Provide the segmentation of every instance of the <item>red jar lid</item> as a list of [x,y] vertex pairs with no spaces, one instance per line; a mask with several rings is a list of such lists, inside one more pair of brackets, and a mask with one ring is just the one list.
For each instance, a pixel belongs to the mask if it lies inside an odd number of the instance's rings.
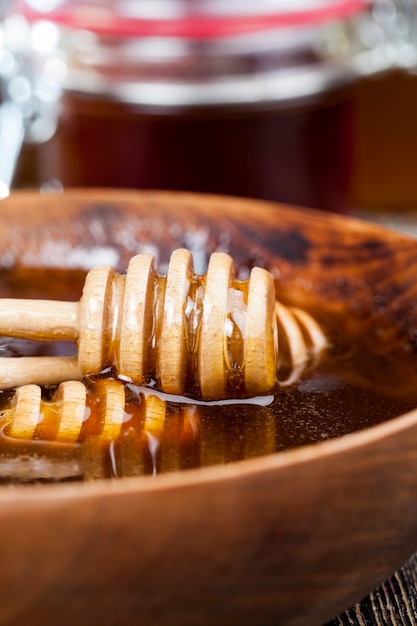
[[[210,3],[206,1],[204,11],[195,5],[191,10],[189,3],[173,2],[172,5],[181,5],[182,10],[172,17],[156,16],[127,15],[118,9],[118,2],[103,3],[99,6],[93,2],[75,0],[66,0],[56,3],[54,8],[45,11],[35,7],[41,3],[27,1],[17,2],[17,11],[30,21],[46,19],[64,27],[88,30],[97,34],[124,37],[178,37],[192,39],[212,39],[272,30],[278,28],[299,27],[318,24],[333,20],[345,20],[369,8],[369,0],[310,0],[286,2],[276,2],[277,8],[271,6],[266,10],[236,11],[239,3],[234,0],[229,4],[224,0],[221,12],[210,11]],[[169,7],[169,2],[164,4]]]

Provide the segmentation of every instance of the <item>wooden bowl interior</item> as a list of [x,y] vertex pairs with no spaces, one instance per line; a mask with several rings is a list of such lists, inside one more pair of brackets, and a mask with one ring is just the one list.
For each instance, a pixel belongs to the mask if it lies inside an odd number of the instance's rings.
[[[61,626],[72,624],[148,624],[260,624],[319,625],[373,589],[417,547],[417,510],[414,493],[417,486],[417,416],[413,412],[351,436],[227,467],[215,467],[162,477],[157,481],[134,479],[108,484],[24,487],[0,492],[1,546],[0,624],[42,624],[46,615]],[[71,191],[61,195],[41,197],[33,192],[18,192],[2,204],[0,215],[0,296],[79,298],[86,270],[98,264],[110,264],[123,273],[131,256],[143,251],[154,252],[163,272],[173,248],[186,247],[193,252],[196,272],[204,272],[210,252],[221,250],[232,254],[242,276],[255,264],[272,271],[280,300],[312,311],[340,341],[361,340],[370,350],[382,345],[386,356],[401,359],[405,369],[386,377],[395,394],[411,393],[417,366],[417,284],[414,278],[417,259],[416,241],[350,218],[232,198],[150,192]],[[59,269],[60,285],[53,280],[54,271]]]

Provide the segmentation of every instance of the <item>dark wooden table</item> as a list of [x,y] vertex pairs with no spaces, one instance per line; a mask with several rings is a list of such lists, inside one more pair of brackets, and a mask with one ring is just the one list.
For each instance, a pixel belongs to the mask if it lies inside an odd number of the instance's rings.
[[[331,621],[325,626],[417,626],[417,555],[413,555],[404,566],[380,587],[356,605]],[[404,232],[417,238],[417,211],[399,212],[394,213],[388,212],[383,213],[371,211],[358,211],[354,216],[376,222],[386,227]]]
[[415,626],[417,622],[417,555],[414,555],[398,572],[379,588],[366,598],[353,607],[331,621],[325,626]]

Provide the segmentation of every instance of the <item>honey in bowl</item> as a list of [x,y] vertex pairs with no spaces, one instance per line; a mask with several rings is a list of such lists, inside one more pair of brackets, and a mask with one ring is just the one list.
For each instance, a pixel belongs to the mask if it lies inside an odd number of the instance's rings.
[[[172,352],[165,353],[161,329],[164,323],[164,305],[168,309],[173,273],[178,281],[173,286],[182,293],[180,272],[190,267],[190,254],[180,249],[172,255],[166,280],[159,276],[151,277],[158,291],[150,296],[154,318],[149,310],[150,327],[148,343],[151,378],[135,381],[123,373],[120,357],[124,349],[116,348],[119,355],[115,362],[99,362],[96,371],[79,381],[51,382],[42,386],[29,384],[2,391],[0,454],[2,458],[0,478],[4,483],[51,482],[149,475],[245,460],[352,433],[404,413],[417,406],[417,363],[384,353],[366,323],[359,335],[351,332],[345,318],[315,311],[319,324],[304,311],[313,325],[309,337],[309,358],[305,353],[298,362],[294,357],[293,339],[286,338],[282,315],[292,310],[281,305],[277,339],[285,358],[278,362],[278,380],[272,385],[258,383],[257,395],[237,384],[242,340],[233,335],[244,333],[242,321],[228,334],[234,341],[235,358],[230,367],[230,377],[225,387],[185,386],[164,381],[161,363],[165,360],[171,365],[177,361]],[[37,367],[64,354],[64,359],[73,358],[67,342],[42,343],[4,338],[2,371],[12,362],[20,367],[20,377],[27,358],[42,355]],[[178,303],[183,311],[192,294],[201,314],[215,303],[198,294],[200,288],[204,290],[226,255],[213,255],[218,264],[214,271],[212,260],[204,277],[188,277],[188,290]],[[233,278],[225,291],[229,300],[226,318],[230,322],[238,314],[249,315],[248,294],[254,287]],[[36,295],[46,297],[55,281],[62,286],[62,293],[76,291],[83,275],[71,272],[43,271]],[[22,297],[33,294],[33,271],[16,275],[12,270],[8,278]],[[132,300],[130,272],[144,261],[140,255],[131,262],[123,287],[121,276],[113,275],[113,288],[124,293],[125,302]],[[194,380],[184,357],[178,370],[185,369],[184,381]],[[195,355],[191,362],[197,369],[202,347],[189,352]],[[83,298],[89,300],[92,279],[85,281]],[[115,307],[115,292],[109,287],[109,301],[116,312],[124,307]],[[204,336],[204,327],[193,333],[197,344]],[[114,312],[105,314],[108,324],[113,328]],[[135,354],[131,337],[127,349],[130,357]],[[223,290],[216,288],[216,299],[221,300]],[[315,347],[311,337],[313,333],[320,338]],[[34,312],[38,306],[35,299],[29,302]],[[210,371],[209,360],[206,356],[203,367]],[[310,328],[303,327],[304,338]],[[141,293],[148,288],[142,282]],[[231,353],[227,341],[224,350]],[[56,367],[54,377],[60,376]]]

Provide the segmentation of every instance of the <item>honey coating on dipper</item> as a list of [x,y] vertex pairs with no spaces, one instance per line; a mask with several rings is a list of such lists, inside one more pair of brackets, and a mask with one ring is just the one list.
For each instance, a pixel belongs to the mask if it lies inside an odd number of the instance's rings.
[[[85,375],[98,373],[106,366],[114,367],[120,376],[137,384],[145,384],[153,377],[163,392],[176,394],[195,393],[206,399],[225,398],[237,391],[249,394],[269,392],[276,383],[277,358],[274,331],[274,286],[272,276],[265,270],[255,267],[248,282],[235,280],[232,257],[219,252],[212,255],[205,275],[199,276],[194,273],[191,252],[180,248],[172,253],[166,277],[157,276],[151,255],[139,255],[131,260],[124,280],[109,268],[99,268],[88,275],[81,302],[81,325],[78,344],[80,370]],[[95,329],[93,315],[98,317]]]
[[[274,279],[266,269],[253,267],[247,281],[237,280],[233,260],[228,254],[218,252],[211,255],[206,274],[194,274],[191,252],[180,248],[172,253],[166,276],[158,275],[152,255],[144,254],[131,258],[125,277],[120,275],[109,266],[97,267],[87,274],[80,302],[0,300],[0,334],[42,341],[52,339],[75,341],[78,348],[77,358],[61,359],[21,360],[18,365],[7,359],[0,360],[0,385],[3,389],[28,383],[55,384],[73,378],[95,375],[110,367],[116,377],[143,386],[153,380],[158,389],[166,393],[191,395],[206,400],[213,400],[270,393],[277,385],[292,383],[326,346],[327,340],[319,326],[306,311],[301,316],[282,304],[276,303]],[[299,331],[293,345],[294,332],[280,334],[279,328],[290,324]],[[278,380],[277,375],[284,364],[289,368],[288,380]],[[290,321],[280,322],[281,316]]]

